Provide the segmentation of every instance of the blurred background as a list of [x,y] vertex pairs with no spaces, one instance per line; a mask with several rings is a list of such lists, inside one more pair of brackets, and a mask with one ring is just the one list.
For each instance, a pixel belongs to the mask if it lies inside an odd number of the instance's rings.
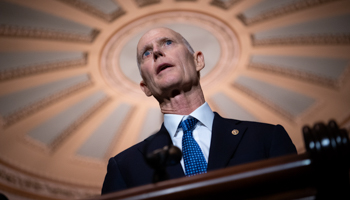
[[162,115],[155,99],[144,96],[139,87],[140,76],[136,63],[136,45],[143,32],[155,27],[169,27],[181,33],[192,45],[195,50],[202,50],[207,65],[201,73],[201,80],[206,100],[213,110],[225,117],[283,125],[296,146],[299,154],[305,152],[301,129],[305,125],[312,125],[316,122],[327,122],[334,118],[340,127],[350,130],[350,82],[349,78],[350,44],[350,1],[346,0],[53,0],[0,0],[0,191],[10,199],[63,199],[82,198],[99,194],[101,189],[109,158],[147,137],[159,129],[162,122]]

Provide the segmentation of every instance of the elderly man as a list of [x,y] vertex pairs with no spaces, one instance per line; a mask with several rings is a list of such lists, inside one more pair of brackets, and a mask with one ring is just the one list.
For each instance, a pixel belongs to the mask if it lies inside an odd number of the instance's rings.
[[183,151],[183,157],[179,163],[173,166],[167,166],[166,171],[170,179],[194,175],[221,168],[288,154],[296,153],[296,149],[288,135],[282,126],[222,118],[219,114],[213,112],[205,100],[200,83],[200,72],[205,65],[203,52],[198,51],[194,52],[189,44],[179,33],[167,28],[157,28],[149,31],[142,36],[137,46],[137,62],[143,79],[140,83],[141,90],[148,96],[153,96],[159,103],[161,110],[164,115],[164,122],[159,131],[145,140],[133,146],[110,159],[102,190],[102,194],[151,183],[154,170],[148,166],[144,158],[147,153],[170,144],[177,146]]

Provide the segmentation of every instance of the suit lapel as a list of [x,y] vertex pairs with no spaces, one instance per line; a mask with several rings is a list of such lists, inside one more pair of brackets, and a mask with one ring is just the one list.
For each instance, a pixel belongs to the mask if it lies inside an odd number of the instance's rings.
[[[245,131],[246,131],[247,127],[241,126],[238,120],[226,119],[215,113],[215,115],[212,130],[212,136],[210,149],[209,156],[208,167],[208,171],[223,168],[227,166],[230,160],[233,156]],[[145,156],[147,152],[151,152],[157,149],[160,149],[167,145],[173,145],[169,134],[163,124],[160,130],[155,134],[151,136],[145,140],[145,146],[138,148]],[[170,179],[177,178],[185,176],[180,162],[174,166],[167,167],[167,171]],[[236,135],[232,135],[232,131],[236,129],[240,132]]]
[[[226,119],[215,113],[215,115],[212,130],[212,136],[210,150],[209,152],[208,171],[225,167],[227,166],[235,151],[247,127],[243,127],[239,125],[239,121],[230,119]],[[232,130],[237,130],[240,132],[236,135],[232,134]]]
[[[169,134],[164,125],[165,124],[162,124],[161,129],[155,134],[151,136],[145,140],[145,146],[139,149],[144,155],[157,149],[161,149],[165,146],[168,145],[172,145],[172,141]],[[176,165],[167,167],[167,171],[170,179],[174,178],[183,177],[184,173],[182,167],[180,163],[176,164]]]

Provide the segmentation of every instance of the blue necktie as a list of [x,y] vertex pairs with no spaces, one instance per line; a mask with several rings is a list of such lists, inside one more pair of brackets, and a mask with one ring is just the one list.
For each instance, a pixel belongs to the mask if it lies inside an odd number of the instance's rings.
[[181,126],[183,130],[182,146],[183,156],[185,166],[186,176],[191,176],[196,174],[205,173],[206,173],[207,169],[207,163],[203,154],[199,146],[195,140],[194,139],[192,133],[193,129],[198,121],[198,120],[194,118],[190,118],[181,122],[179,126]]

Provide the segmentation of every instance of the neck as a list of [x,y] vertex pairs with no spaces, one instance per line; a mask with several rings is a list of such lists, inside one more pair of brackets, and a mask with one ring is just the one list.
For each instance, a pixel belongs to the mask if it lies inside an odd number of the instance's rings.
[[159,102],[160,107],[163,114],[173,114],[184,115],[188,115],[191,113],[203,104],[205,103],[204,94],[199,84],[199,87],[193,88],[194,89],[186,92],[179,92],[175,94],[169,98],[165,98],[160,101]]

